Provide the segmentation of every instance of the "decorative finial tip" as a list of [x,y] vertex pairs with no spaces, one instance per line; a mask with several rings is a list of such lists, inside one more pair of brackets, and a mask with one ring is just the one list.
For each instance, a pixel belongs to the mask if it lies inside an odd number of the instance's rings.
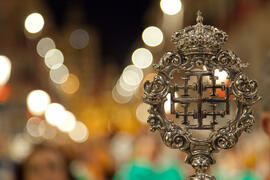
[[203,21],[203,19],[202,14],[200,10],[198,10],[197,13],[197,18],[196,19],[197,23],[202,23]]

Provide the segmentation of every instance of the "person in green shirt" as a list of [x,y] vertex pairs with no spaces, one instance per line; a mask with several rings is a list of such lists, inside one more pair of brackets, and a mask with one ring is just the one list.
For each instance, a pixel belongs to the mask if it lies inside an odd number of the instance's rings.
[[178,163],[169,160],[167,163],[158,163],[156,162],[160,153],[161,146],[159,142],[155,136],[149,135],[145,135],[138,138],[135,144],[134,157],[131,161],[123,165],[115,175],[113,180],[147,180],[151,179],[158,180],[163,180],[167,179],[174,180],[183,180],[185,179],[183,171]]

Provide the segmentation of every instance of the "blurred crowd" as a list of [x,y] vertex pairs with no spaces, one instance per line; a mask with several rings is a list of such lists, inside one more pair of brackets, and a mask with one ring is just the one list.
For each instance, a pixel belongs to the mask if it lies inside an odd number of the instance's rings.
[[[102,180],[112,179],[117,180],[147,180],[151,179],[160,180],[166,179],[175,180],[184,179],[193,172],[192,168],[184,163],[185,154],[177,150],[172,150],[164,146],[158,133],[150,133],[147,127],[143,127],[141,131],[135,136],[127,133],[121,132],[105,137],[94,139],[89,139],[86,143],[72,145],[62,144],[51,142],[46,142],[38,143],[32,146],[30,153],[19,161],[14,161],[5,148],[1,148],[0,167],[0,179],[5,180]],[[252,134],[245,135],[241,138],[235,148],[216,154],[217,164],[214,165],[210,171],[217,177],[217,180],[270,180],[270,140],[265,133],[261,131],[257,131]],[[270,117],[267,113],[262,116],[261,120],[263,129],[267,132],[270,138]],[[1,141],[1,147],[5,146],[3,138]]]

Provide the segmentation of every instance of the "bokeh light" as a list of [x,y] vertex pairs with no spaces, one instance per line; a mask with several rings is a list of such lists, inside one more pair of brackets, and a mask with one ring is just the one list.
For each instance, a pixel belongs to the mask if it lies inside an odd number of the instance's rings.
[[[132,155],[133,151],[134,139],[130,134],[121,132],[113,136],[113,137],[110,144],[110,150],[114,158],[115,158],[116,164],[118,166],[122,165],[123,163],[128,161]],[[121,157],[120,155],[121,153]]]
[[68,111],[66,111],[65,117],[63,121],[56,126],[62,131],[65,132],[71,132],[75,127],[76,123],[76,119],[73,113],[72,113]]
[[50,70],[50,78],[53,82],[57,84],[61,84],[67,81],[69,75],[69,71],[67,67],[65,65],[61,65],[59,68],[55,69],[54,68]]
[[11,71],[11,63],[8,57],[0,55],[0,85],[2,85],[6,84],[10,77]]
[[164,109],[166,113],[170,113],[171,109],[171,95],[169,92],[166,97],[167,99],[164,104]]
[[135,66],[142,69],[149,67],[152,63],[153,59],[152,53],[147,49],[143,48],[138,48],[140,49],[135,50],[132,55],[132,61]]
[[149,115],[148,110],[150,106],[150,105],[143,103],[141,103],[137,106],[136,111],[136,116],[139,121],[143,123],[146,123],[147,121],[147,119]]
[[9,149],[10,157],[16,162],[20,162],[30,154],[32,149],[32,144],[30,142],[22,132],[21,134],[17,134],[11,141],[9,145]]
[[54,126],[60,126],[58,125],[62,124],[66,117],[66,111],[64,107],[60,104],[56,103],[51,103],[51,105],[50,103],[46,109],[45,114],[46,121],[50,124]]
[[182,5],[181,0],[161,0],[160,2],[160,6],[163,12],[168,15],[174,15],[181,11]]
[[134,65],[130,65],[126,67],[123,72],[122,77],[123,75],[123,80],[129,85],[134,86],[139,85],[143,78],[143,74],[142,70],[137,67]]
[[40,124],[40,128],[44,128],[44,133],[42,135],[43,138],[48,139],[54,139],[56,137],[57,133],[57,132],[56,128],[53,127],[49,125],[46,121],[42,121]]
[[142,38],[145,44],[149,46],[153,47],[157,46],[161,44],[163,40],[163,34],[161,30],[157,27],[153,26],[149,26],[151,27],[148,27],[144,30],[142,34]]
[[114,101],[120,104],[124,104],[127,103],[132,99],[133,95],[129,96],[124,96],[118,93],[116,89],[116,87],[114,87],[112,91],[112,97]]
[[135,92],[131,90],[131,91],[124,88],[120,85],[120,81],[118,79],[117,85],[116,83],[115,88],[117,92],[117,93],[123,96],[132,96],[134,93]]
[[25,20],[25,29],[30,33],[39,33],[37,32],[41,31],[44,26],[44,19],[41,14],[37,13],[31,13],[33,14],[28,15],[26,19]]
[[45,54],[45,58],[44,60],[47,67],[51,69],[57,69],[62,65],[64,61],[64,57],[61,51],[57,49],[51,49]]
[[42,115],[45,111],[48,105],[50,104],[51,100],[49,94],[42,90],[32,90],[27,97],[27,105],[29,112],[33,115],[38,116]]
[[214,71],[214,75],[219,78],[216,80],[217,83],[221,83],[226,81],[228,77],[228,73],[226,71],[222,70],[221,71],[217,69]]
[[69,41],[71,46],[76,49],[82,49],[86,47],[88,45],[89,41],[89,37],[88,32],[82,29],[78,29],[74,31],[73,31],[70,36]]
[[26,127],[27,133],[33,137],[39,137],[43,135],[45,131],[45,128],[43,123],[40,122],[44,121],[37,117],[31,117],[27,122]]
[[78,121],[77,121],[75,126],[73,130],[69,132],[69,137],[74,141],[78,143],[82,143],[86,141],[88,139],[89,133],[89,132],[86,126],[82,122]]
[[138,89],[138,84],[136,85],[132,85],[128,84],[123,80],[123,76],[121,76],[118,81],[119,85],[120,86],[122,86],[120,87],[126,91],[132,92],[136,91],[137,87]]
[[36,48],[37,52],[40,55],[38,56],[45,57],[46,54],[49,50],[57,48],[56,47],[55,42],[50,38],[47,37],[45,38],[40,39],[38,43],[37,44]]
[[65,93],[69,94],[73,94],[78,91],[80,84],[80,82],[77,76],[73,74],[70,73],[68,77],[67,81],[65,81],[62,85],[61,83],[61,88]]

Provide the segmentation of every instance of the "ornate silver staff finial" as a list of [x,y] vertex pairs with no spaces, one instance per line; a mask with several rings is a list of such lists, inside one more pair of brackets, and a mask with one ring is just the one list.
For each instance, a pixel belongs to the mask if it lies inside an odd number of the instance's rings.
[[[222,47],[228,37],[226,33],[212,26],[202,24],[202,17],[200,11],[198,11],[197,24],[192,26],[187,27],[174,33],[171,40],[175,43],[177,50],[165,53],[161,59],[159,64],[154,66],[157,72],[152,82],[146,81],[144,85],[144,94],[143,101],[151,106],[149,110],[150,114],[147,121],[150,125],[152,131],[159,131],[164,143],[171,148],[179,149],[187,153],[186,162],[191,165],[195,170],[195,175],[189,176],[189,180],[212,180],[216,179],[205,172],[215,161],[212,156],[212,153],[217,152],[221,149],[228,149],[233,147],[237,142],[242,132],[248,132],[253,128],[255,121],[252,111],[252,106],[259,100],[257,82],[248,78],[243,71],[247,65],[240,60],[231,50],[223,50]],[[227,72],[230,84],[218,83],[215,74],[216,70]],[[170,102],[170,114],[165,113],[164,104],[168,99]],[[237,113],[232,120],[231,107],[233,105],[237,106]],[[208,132],[206,139],[196,135],[202,132]],[[179,72],[182,76],[181,79],[175,77],[175,72]],[[223,93],[223,96],[218,96],[218,91]],[[222,122],[229,119],[226,125]]]

